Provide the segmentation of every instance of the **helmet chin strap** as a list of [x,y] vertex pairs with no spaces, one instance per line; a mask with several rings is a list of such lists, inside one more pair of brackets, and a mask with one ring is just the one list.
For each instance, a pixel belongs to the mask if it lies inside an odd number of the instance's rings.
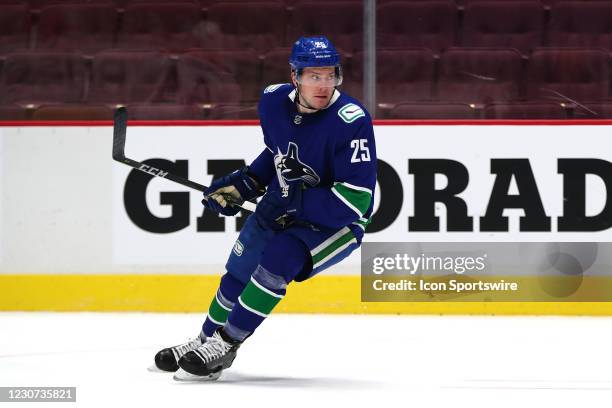
[[305,101],[302,103],[300,96],[300,84],[296,82],[296,95],[295,100],[296,104],[304,108],[314,111],[313,113],[319,110],[313,107]]

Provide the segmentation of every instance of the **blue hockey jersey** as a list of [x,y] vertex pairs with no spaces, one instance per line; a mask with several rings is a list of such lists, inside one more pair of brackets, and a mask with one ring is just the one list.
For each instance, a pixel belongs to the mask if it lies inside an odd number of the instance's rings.
[[336,90],[326,108],[311,114],[298,113],[295,102],[295,88],[289,84],[270,85],[263,91],[258,109],[266,147],[250,166],[250,171],[270,190],[278,190],[285,182],[302,179],[307,187],[303,192],[303,210],[301,219],[318,227],[336,229],[348,226],[361,238],[372,214],[376,179],[376,150],[371,117],[365,108],[356,100]]

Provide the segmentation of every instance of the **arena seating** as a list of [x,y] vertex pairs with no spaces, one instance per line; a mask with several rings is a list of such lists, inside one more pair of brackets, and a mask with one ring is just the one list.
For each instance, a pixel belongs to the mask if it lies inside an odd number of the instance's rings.
[[544,118],[549,119],[568,119],[570,116],[571,108],[562,103],[548,102],[518,102],[514,103],[496,103],[485,106],[484,111],[484,119],[540,119]]
[[208,110],[206,118],[211,120],[228,119],[258,119],[257,105],[253,103],[251,104],[220,104],[211,106]]
[[[236,101],[241,102],[256,101],[261,91],[260,84],[261,69],[258,54],[253,50],[232,50],[210,51],[206,50],[186,53],[179,57],[178,68],[178,75],[179,97],[183,103],[230,102]],[[198,98],[199,91],[196,89],[205,87],[224,99],[220,100],[218,98],[207,100]],[[221,96],[225,92],[231,93],[234,95]]]
[[473,47],[512,47],[527,55],[534,48],[541,46],[543,38],[544,14],[544,7],[537,1],[484,1],[469,3],[465,9],[462,45]]
[[[434,72],[434,56],[430,50],[421,48],[416,49],[382,50],[377,53],[377,82],[376,91],[379,104],[392,104],[409,99],[415,101],[431,100],[433,96]],[[362,94],[363,71],[362,67],[363,61],[363,53],[358,53],[354,57],[350,72],[347,76],[344,88],[351,95],[361,98]]]
[[129,119],[136,120],[200,120],[205,119],[204,110],[201,106],[195,105],[157,104],[130,104],[128,113]]
[[24,120],[28,119],[27,109],[21,106],[14,104],[8,105],[0,105],[0,120]]
[[408,102],[396,104],[385,118],[390,119],[424,119],[437,120],[448,119],[469,120],[480,119],[481,114],[479,109],[473,105],[458,103],[434,103],[430,102],[421,103]]
[[245,49],[252,48],[262,52],[285,45],[284,38],[287,16],[285,7],[279,3],[271,2],[222,2],[213,4],[209,7],[204,31],[205,35],[202,39],[202,46],[206,48],[239,49]]
[[288,25],[288,38],[297,38],[302,35],[317,35],[324,33],[333,42],[335,46],[347,52],[353,52],[362,49],[363,25],[363,6],[361,2],[335,1],[326,2],[323,8],[320,2],[312,1],[297,4]]
[[0,83],[0,103],[42,104],[47,103],[69,103],[81,101],[84,88],[86,70],[83,58],[77,54],[61,52],[30,52],[26,51],[7,55],[3,65]]
[[[286,48],[278,48],[265,53],[262,63],[262,78],[261,83],[263,87],[269,84],[285,83],[289,82],[290,73],[290,69],[288,62],[290,54],[290,50]],[[346,63],[346,58],[344,58],[343,63]]]
[[118,20],[117,11],[111,4],[62,4],[43,8],[40,13],[36,48],[80,51],[86,53],[112,48]]
[[585,102],[578,106],[573,109],[573,119],[612,119],[612,102]]
[[30,15],[27,6],[22,4],[0,4],[0,54],[2,54],[20,49],[24,49],[29,46],[30,24]]
[[548,30],[548,44],[552,46],[567,47],[600,47],[612,51],[612,2],[594,2],[572,1],[560,3],[551,9],[551,19]]
[[43,120],[47,121],[52,120],[59,120],[63,121],[70,120],[111,120],[113,117],[113,111],[109,106],[99,105],[75,104],[63,104],[61,105],[44,105],[35,109],[31,117],[34,120]]
[[527,95],[529,99],[569,98],[575,100],[592,100],[605,99],[609,96],[610,78],[610,55],[602,50],[555,48],[546,49],[538,49],[533,52],[530,59],[527,72]]
[[112,51],[106,51],[95,55],[93,60],[91,81],[86,99],[90,103],[98,104],[102,103],[107,104],[146,103],[174,101],[176,97],[176,90],[171,87],[171,61],[169,56],[158,52]]
[[[345,80],[340,90],[363,99],[363,2],[357,0],[0,0],[0,118],[66,118],[85,119],[107,117],[114,105],[129,104],[139,119],[257,118],[256,103],[264,86],[289,81],[289,44],[300,35],[327,34],[341,52]],[[610,118],[612,62],[612,0],[377,0],[377,106],[374,113],[377,117],[434,118],[450,118]]]
[[137,3],[128,5],[124,14],[122,28],[119,34],[117,45],[122,48],[137,49],[147,49],[174,50],[200,46],[204,35],[204,24],[200,15],[200,9],[196,4],[190,3],[174,2],[176,3]]
[[394,2],[378,6],[377,27],[377,46],[381,48],[396,47],[425,47],[437,52],[454,45],[457,20],[457,9],[452,1],[431,0],[433,1]]
[[489,103],[493,101],[513,101],[519,98],[521,74],[521,56],[517,51],[509,49],[454,48],[442,54],[440,60],[439,76],[437,84],[437,93],[438,99],[448,101],[458,101],[468,103]]

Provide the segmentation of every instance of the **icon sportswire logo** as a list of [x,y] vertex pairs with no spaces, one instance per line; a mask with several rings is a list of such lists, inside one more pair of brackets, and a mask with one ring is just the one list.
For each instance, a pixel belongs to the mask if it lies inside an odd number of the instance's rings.
[[363,109],[357,105],[352,103],[348,104],[339,109],[338,114],[342,120],[347,123],[351,123],[361,117],[365,117],[365,113]]

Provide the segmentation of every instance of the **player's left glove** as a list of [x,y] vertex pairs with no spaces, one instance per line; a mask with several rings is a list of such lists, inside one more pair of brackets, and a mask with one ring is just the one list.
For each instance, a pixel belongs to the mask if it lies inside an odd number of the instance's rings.
[[201,203],[207,208],[218,213],[228,216],[236,215],[240,211],[240,207],[231,204],[240,204],[245,201],[254,199],[262,195],[264,191],[253,177],[248,172],[248,165],[243,168],[221,178],[213,180],[209,188],[204,191],[204,198]]
[[288,189],[276,191],[268,191],[263,197],[258,204],[254,215],[259,225],[264,228],[279,231],[291,226],[301,214],[303,181],[288,183]]

